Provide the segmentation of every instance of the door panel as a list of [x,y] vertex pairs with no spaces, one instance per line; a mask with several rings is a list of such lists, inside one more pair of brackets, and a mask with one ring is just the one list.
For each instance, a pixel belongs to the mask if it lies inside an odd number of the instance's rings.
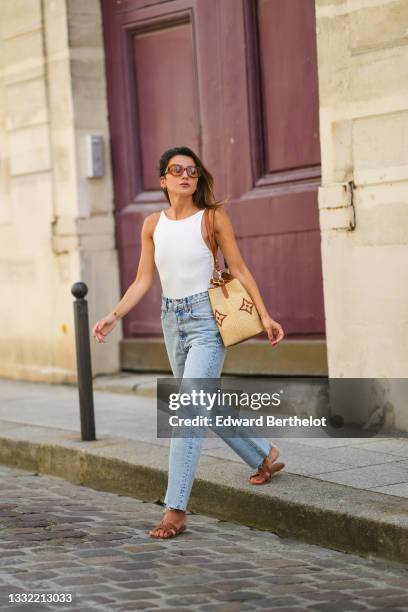
[[157,177],[158,153],[170,142],[189,142],[196,151],[199,146],[199,126],[195,95],[195,85],[191,23],[168,28],[162,28],[146,33],[137,33],[133,36],[134,54],[133,58],[136,75],[137,122],[139,126],[139,145],[142,149],[142,182],[144,191],[157,190]]
[[316,73],[315,17],[313,8],[314,0],[291,0],[284,2],[277,0],[258,0],[258,21],[262,99],[265,117],[266,166],[268,173],[320,164],[318,120],[318,91]]

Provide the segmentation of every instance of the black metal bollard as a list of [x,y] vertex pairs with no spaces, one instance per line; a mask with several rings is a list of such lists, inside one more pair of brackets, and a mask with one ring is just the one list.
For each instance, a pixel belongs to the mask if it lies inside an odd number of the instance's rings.
[[88,293],[88,289],[86,284],[82,282],[77,282],[72,286],[71,291],[75,298],[74,305],[75,332],[76,342],[77,372],[80,407],[81,437],[83,441],[96,441],[93,396],[92,372],[91,363],[88,310],[88,305],[85,297]]

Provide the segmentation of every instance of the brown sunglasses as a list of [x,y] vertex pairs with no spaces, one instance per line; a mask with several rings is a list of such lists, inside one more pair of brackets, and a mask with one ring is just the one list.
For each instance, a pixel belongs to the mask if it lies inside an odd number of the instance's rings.
[[201,174],[201,169],[196,166],[192,165],[185,167],[180,164],[172,164],[165,170],[164,175],[168,172],[174,176],[178,177],[182,175],[185,168],[187,171],[187,173],[190,178],[198,178]]

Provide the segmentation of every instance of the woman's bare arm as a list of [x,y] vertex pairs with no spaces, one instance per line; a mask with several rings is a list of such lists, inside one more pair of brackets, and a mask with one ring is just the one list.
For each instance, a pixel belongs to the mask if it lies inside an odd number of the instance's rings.
[[110,333],[116,325],[118,320],[122,318],[138,303],[151,287],[154,280],[156,269],[154,258],[154,250],[153,233],[158,217],[157,213],[153,213],[144,220],[141,232],[141,252],[137,272],[135,279],[128,288],[121,300],[109,314],[98,321],[93,327],[92,334],[100,343],[104,343],[106,335]]
[[149,290],[153,283],[156,269],[154,259],[154,252],[153,233],[156,223],[157,214],[154,213],[145,218],[141,232],[141,252],[137,272],[135,279],[131,284],[118,304],[111,312],[118,319],[123,318],[133,307],[139,303],[142,298]]

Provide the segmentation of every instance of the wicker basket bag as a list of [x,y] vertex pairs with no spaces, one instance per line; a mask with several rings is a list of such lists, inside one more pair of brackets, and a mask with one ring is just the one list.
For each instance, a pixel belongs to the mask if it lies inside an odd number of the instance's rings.
[[208,289],[209,297],[216,322],[225,346],[235,345],[266,331],[263,325],[256,307],[248,293],[239,280],[226,271],[222,271],[217,256],[218,247],[215,239],[214,226],[215,209],[206,208],[204,213],[207,232],[214,260],[214,267],[218,277],[212,276],[210,282],[213,286]]

